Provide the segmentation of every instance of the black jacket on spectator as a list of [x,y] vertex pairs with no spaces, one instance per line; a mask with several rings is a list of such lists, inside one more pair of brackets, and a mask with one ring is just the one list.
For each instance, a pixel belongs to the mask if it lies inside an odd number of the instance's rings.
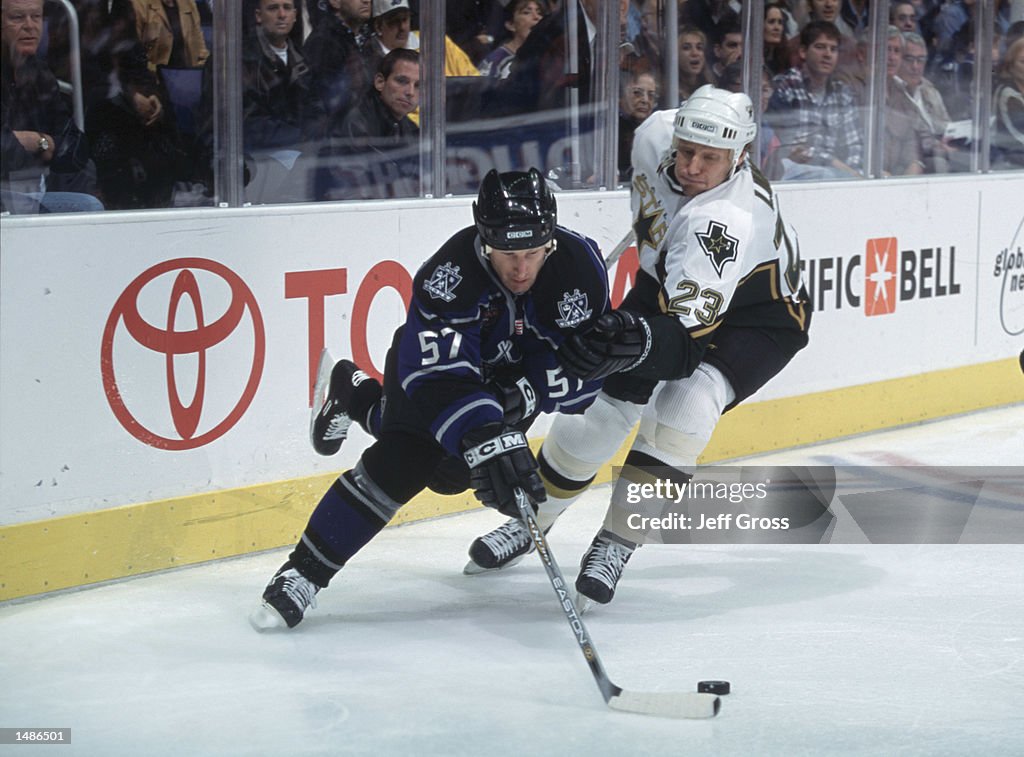
[[3,60],[2,81],[0,92],[0,177],[5,184],[15,176],[25,179],[29,191],[38,190],[38,181],[47,167],[36,154],[25,149],[14,135],[14,131],[30,130],[48,134],[53,138],[55,151],[59,150],[61,138],[72,119],[70,104],[60,93],[56,77],[42,61],[35,56],[29,56],[15,69],[7,59]]
[[332,131],[331,145],[322,153],[324,169],[318,172],[316,193],[317,199],[379,199],[414,196],[419,193],[419,129],[407,116],[397,120],[386,106],[376,89],[371,89]]
[[342,117],[352,106],[359,93],[364,92],[374,78],[370,66],[368,26],[355,35],[336,15],[330,14],[321,18],[305,42],[304,51],[306,61],[312,70],[319,90],[320,97],[332,120]]
[[[592,54],[583,12],[578,2],[572,1],[573,11],[561,10],[544,17],[534,27],[516,54],[509,76],[495,87],[489,95],[483,111],[497,114],[512,114],[566,108],[569,103],[568,91],[574,87],[578,89],[580,106],[591,103],[591,86]],[[574,75],[567,74],[568,39],[566,24],[566,12],[577,12],[578,72]]]
[[246,150],[262,150],[287,147],[299,150],[302,142],[323,138],[326,126],[326,112],[316,88],[312,71],[304,56],[292,42],[288,42],[288,60],[287,64],[274,52],[261,28],[257,27],[247,39],[243,51],[243,102],[244,138]]
[[[77,11],[80,32],[83,97],[86,112],[109,95],[111,74],[140,65],[145,69],[147,62],[145,51],[137,37],[134,10],[130,0],[70,0]],[[71,81],[68,14],[57,8],[49,17],[49,44],[45,62],[60,80]],[[141,77],[141,73],[133,71],[131,75]]]
[[157,122],[149,126],[144,125],[133,107],[129,92],[122,92],[92,107],[87,117],[86,125],[103,203],[109,209],[140,209],[170,207],[176,181],[188,178],[191,164],[182,144],[171,114],[167,110]]

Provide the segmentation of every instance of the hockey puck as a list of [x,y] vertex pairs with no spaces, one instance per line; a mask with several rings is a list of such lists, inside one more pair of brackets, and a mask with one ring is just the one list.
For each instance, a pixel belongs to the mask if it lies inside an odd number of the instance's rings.
[[1024,372],[1024,350],[1022,350],[1020,354],[1019,361],[1022,372]]
[[726,695],[730,693],[730,682],[722,680],[705,680],[698,682],[697,689],[698,693],[708,693],[718,695]]

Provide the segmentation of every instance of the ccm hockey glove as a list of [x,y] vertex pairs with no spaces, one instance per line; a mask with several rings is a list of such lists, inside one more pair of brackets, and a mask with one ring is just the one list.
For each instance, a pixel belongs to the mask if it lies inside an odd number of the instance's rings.
[[499,423],[492,423],[471,431],[463,440],[464,457],[470,469],[471,484],[477,498],[486,506],[494,508],[508,517],[519,518],[519,512],[515,502],[514,488],[521,487],[533,503],[546,501],[546,494],[538,472],[538,463],[528,445],[525,435],[521,432]]
[[592,380],[604,378],[612,374],[632,369],[640,365],[650,353],[652,338],[650,326],[644,318],[629,311],[614,310],[599,317],[595,323],[585,332],[573,335],[557,350],[557,358],[566,371],[583,380]]

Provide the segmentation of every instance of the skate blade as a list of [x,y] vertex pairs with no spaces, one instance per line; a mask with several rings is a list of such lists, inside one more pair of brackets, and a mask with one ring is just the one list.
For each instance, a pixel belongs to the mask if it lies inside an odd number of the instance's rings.
[[269,605],[264,602],[250,613],[248,617],[249,623],[256,631],[260,632],[273,631],[279,629],[287,629],[287,624],[281,615]]
[[324,347],[321,352],[318,365],[309,425],[309,437],[312,446],[313,443],[315,422],[322,408],[327,395],[335,360],[328,348]]
[[593,600],[578,592],[576,592],[575,606],[578,614],[582,616],[590,610],[597,604]]
[[522,555],[513,559],[501,566],[492,568],[486,568],[480,566],[471,560],[467,563],[463,570],[463,575],[478,575],[490,573],[496,573],[516,565],[524,559],[525,555]]

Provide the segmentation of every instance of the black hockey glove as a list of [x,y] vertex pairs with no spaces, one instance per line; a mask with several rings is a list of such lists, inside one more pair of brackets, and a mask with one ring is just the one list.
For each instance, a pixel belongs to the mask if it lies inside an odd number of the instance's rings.
[[536,394],[528,379],[524,377],[516,379],[509,377],[492,380],[489,386],[502,404],[504,413],[504,421],[506,425],[514,426],[525,420],[530,420],[538,413],[537,398]]
[[567,372],[583,380],[595,380],[639,366],[650,353],[652,339],[650,326],[643,317],[628,311],[614,310],[599,317],[595,323],[585,332],[573,335],[557,350],[557,358]]
[[492,423],[471,431],[463,440],[464,457],[470,469],[471,484],[477,498],[486,506],[494,508],[508,517],[519,518],[519,512],[515,502],[514,487],[521,487],[534,503],[546,501],[546,494],[538,472],[538,464],[523,433],[502,424]]

